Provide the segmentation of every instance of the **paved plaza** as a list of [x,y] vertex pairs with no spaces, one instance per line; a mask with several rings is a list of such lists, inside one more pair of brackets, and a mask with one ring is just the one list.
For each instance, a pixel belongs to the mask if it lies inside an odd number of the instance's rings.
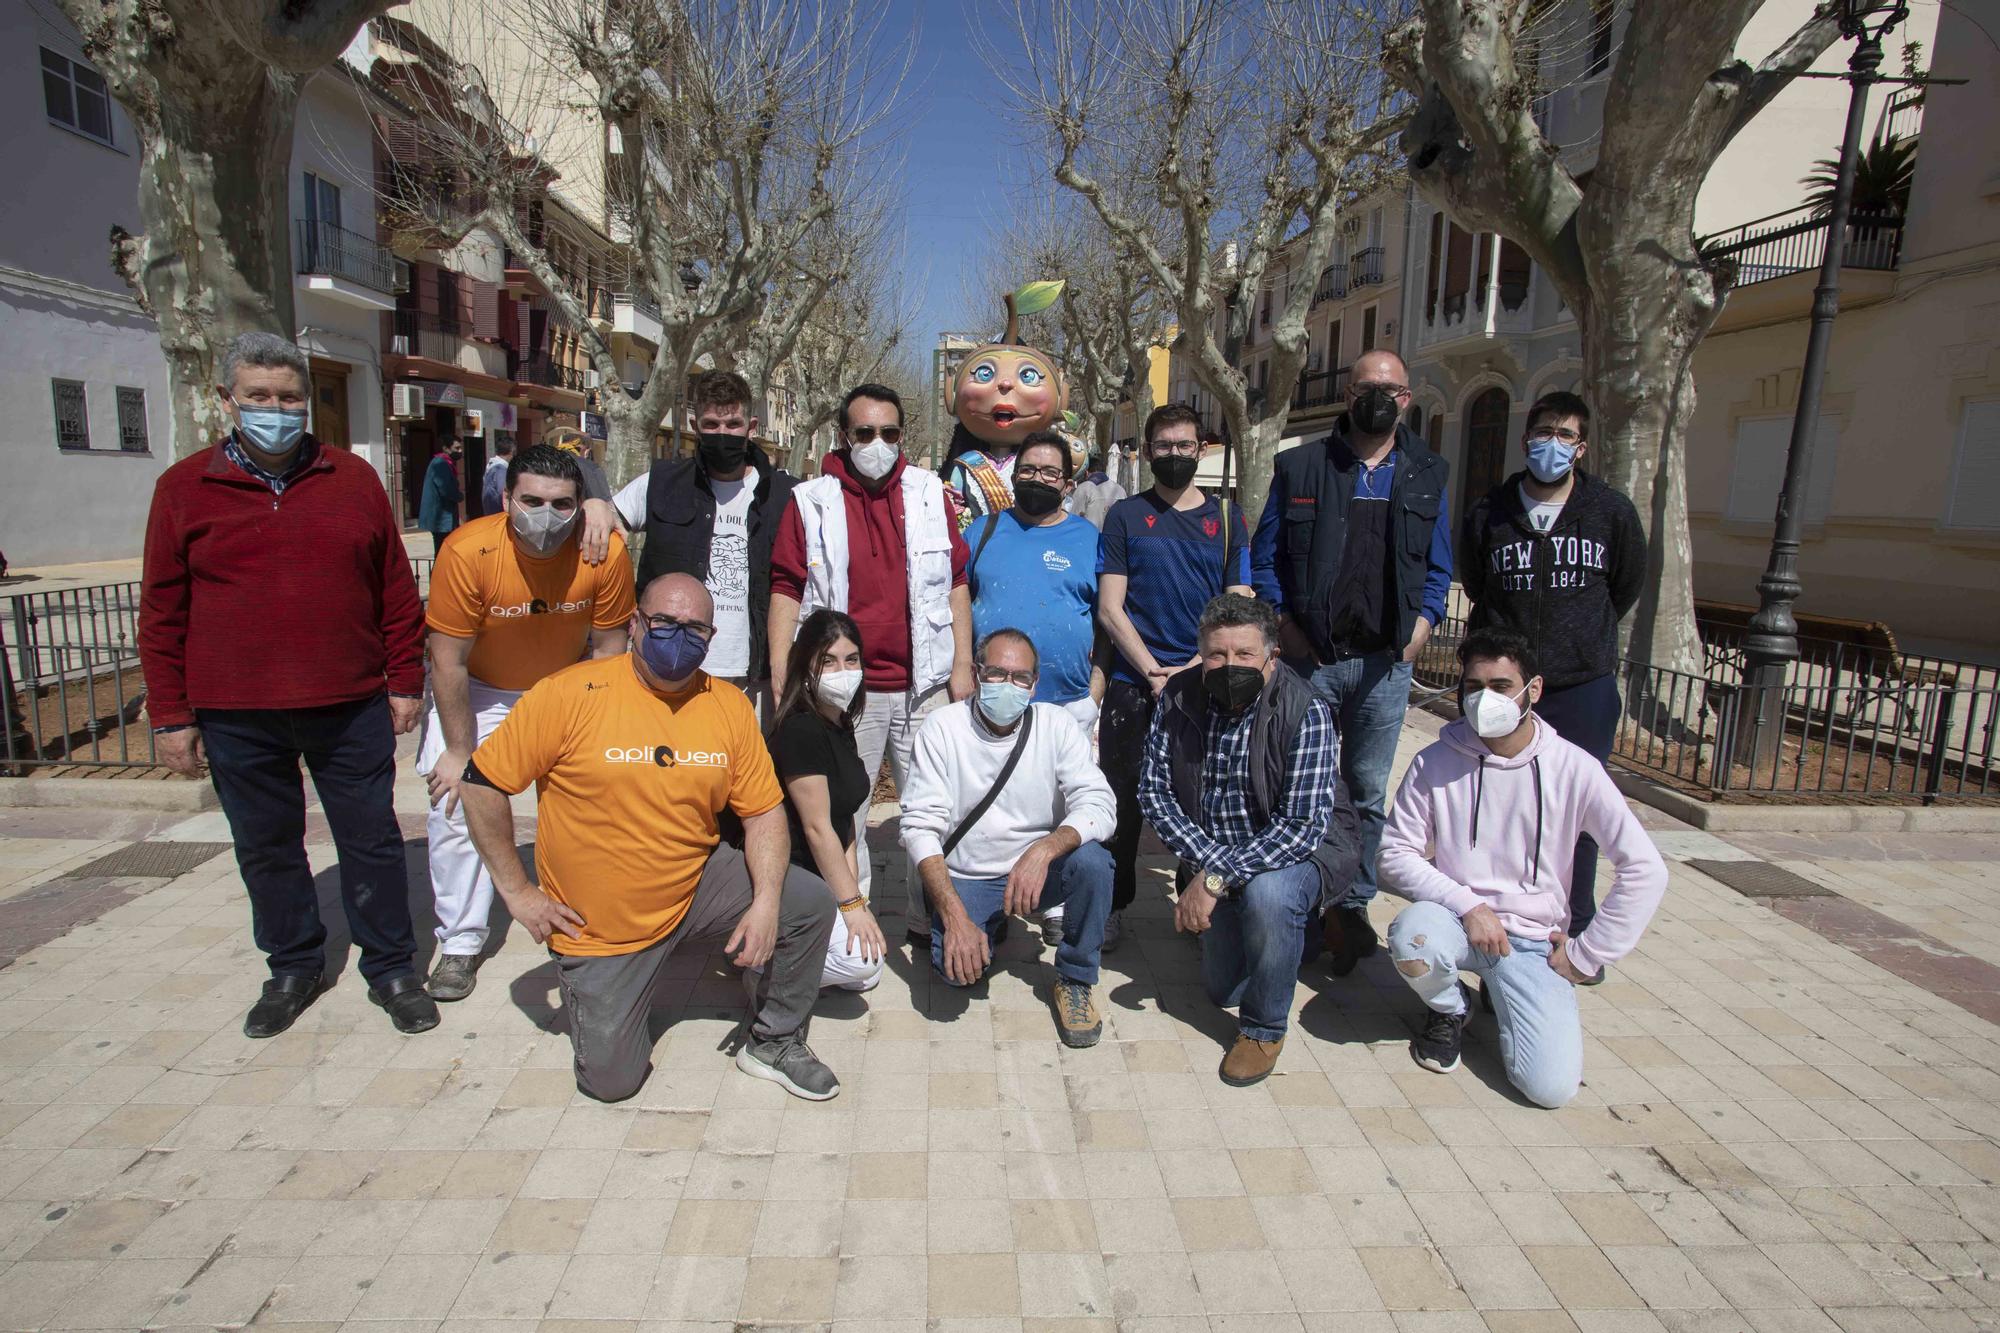
[[[176,879],[73,873],[132,843],[226,841],[220,815],[0,807],[0,987],[0,1328],[88,1329],[265,1325],[371,1330],[689,1330],[773,1326],[950,1333],[1072,1330],[1643,1333],[1658,1330],[1896,1333],[2000,1326],[2000,1031],[1943,996],[2000,978],[2000,838],[1969,835],[1706,835],[1646,815],[1671,863],[1672,885],[1653,930],[1604,986],[1581,993],[1588,1049],[1583,1094],[1559,1113],[1530,1108],[1504,1088],[1490,1017],[1473,1024],[1465,1069],[1441,1078],[1409,1060],[1419,1008],[1380,954],[1343,982],[1309,966],[1277,1077],[1244,1091],[1214,1077],[1234,1022],[1210,1008],[1158,888],[1149,887],[1104,978],[1105,1040],[1096,1050],[1066,1051],[1055,1038],[1034,934],[1016,927],[990,984],[955,994],[901,957],[874,994],[823,999],[810,1038],[845,1084],[836,1101],[811,1105],[737,1073],[727,1058],[741,990],[720,959],[682,959],[662,1003],[655,1075],[631,1103],[603,1107],[576,1094],[548,958],[516,928],[436,1032],[402,1038],[367,1000],[342,941],[339,983],[285,1036],[250,1042],[239,1027],[263,974],[234,862],[224,850]],[[1807,914],[1741,896],[1687,862],[1770,858],[1839,895]],[[398,796],[407,829],[421,837],[421,789],[406,766]],[[901,873],[885,828],[876,850],[894,903]],[[1420,717],[1405,731],[1405,759],[1435,726]],[[314,865],[330,865],[330,844],[314,816]],[[1918,985],[1895,960],[1924,957]]]

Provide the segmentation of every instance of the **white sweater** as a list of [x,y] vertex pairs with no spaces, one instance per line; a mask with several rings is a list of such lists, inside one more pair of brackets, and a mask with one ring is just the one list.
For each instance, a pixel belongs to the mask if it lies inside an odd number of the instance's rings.
[[[1116,826],[1114,792],[1092,759],[1088,739],[1074,719],[1059,705],[1033,704],[1033,729],[1026,749],[1002,792],[946,860],[949,873],[967,879],[1004,878],[1030,844],[1061,826],[1072,828],[1083,842],[1108,840]],[[958,701],[938,710],[924,721],[914,741],[908,788],[901,796],[901,841],[915,864],[943,853],[943,842],[990,788],[1016,742],[1019,733],[997,736],[974,716],[971,701]]]

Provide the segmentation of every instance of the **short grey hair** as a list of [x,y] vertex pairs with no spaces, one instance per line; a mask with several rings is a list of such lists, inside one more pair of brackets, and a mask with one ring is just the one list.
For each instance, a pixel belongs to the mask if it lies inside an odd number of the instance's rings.
[[1198,625],[1198,641],[1204,643],[1212,630],[1253,625],[1261,631],[1268,648],[1278,646],[1278,624],[1276,614],[1269,604],[1240,594],[1224,593],[1213,598],[1204,606]]
[[1039,652],[1030,636],[1024,631],[1011,626],[996,629],[979,639],[975,648],[975,660],[983,666],[987,661],[989,646],[999,640],[1016,640],[1027,648],[1034,660],[1035,670],[1039,672]]
[[226,389],[233,389],[237,370],[245,366],[268,368],[288,368],[297,371],[303,384],[310,386],[311,376],[308,358],[292,341],[268,332],[255,331],[240,334],[231,340],[224,352],[220,365],[219,383]]

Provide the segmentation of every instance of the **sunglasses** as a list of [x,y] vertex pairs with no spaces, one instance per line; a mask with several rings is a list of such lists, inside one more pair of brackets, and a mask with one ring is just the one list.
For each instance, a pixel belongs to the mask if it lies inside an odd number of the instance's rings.
[[879,437],[885,444],[898,445],[903,437],[903,430],[899,427],[886,427],[878,429],[874,427],[864,425],[850,428],[847,434],[851,443],[857,445],[866,445],[875,441]]

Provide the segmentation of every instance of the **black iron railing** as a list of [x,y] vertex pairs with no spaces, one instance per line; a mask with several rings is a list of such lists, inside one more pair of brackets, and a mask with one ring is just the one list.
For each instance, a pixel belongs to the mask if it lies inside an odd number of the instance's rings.
[[372,239],[330,223],[309,219],[297,219],[295,226],[295,262],[298,273],[343,279],[383,294],[389,293],[394,285],[395,269],[394,258],[389,250]]
[[1312,300],[1312,305],[1316,306],[1328,300],[1339,299],[1347,290],[1347,266],[1343,264],[1332,264],[1323,270]]
[[1381,283],[1384,279],[1384,248],[1379,246],[1372,246],[1356,252],[1351,261],[1352,287],[1357,288]]
[[[1698,241],[1700,251],[1708,260],[1732,259],[1737,265],[1736,288],[1804,271],[1817,270],[1824,261],[1829,229],[1828,218],[1808,206],[1765,217]],[[1886,214],[1852,216],[1847,227],[1841,260],[1844,267],[1866,270],[1892,270],[1897,266],[1902,238],[1903,218]]]
[[458,364],[470,329],[469,323],[454,313],[436,314],[403,309],[393,312],[391,319],[392,338],[390,350],[392,354],[424,357],[449,364]]
[[585,389],[585,372],[580,368],[569,366],[553,359],[546,353],[540,353],[520,361],[516,376],[518,382],[582,393]]
[[1292,407],[1294,411],[1317,408],[1341,402],[1345,400],[1350,367],[1341,367],[1333,369],[1308,373],[1301,376],[1294,393]]

